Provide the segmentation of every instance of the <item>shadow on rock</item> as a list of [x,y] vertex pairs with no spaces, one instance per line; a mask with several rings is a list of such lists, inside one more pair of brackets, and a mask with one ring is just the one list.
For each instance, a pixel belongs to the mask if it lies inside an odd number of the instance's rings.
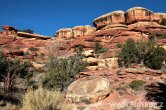
[[152,101],[154,101],[158,103],[158,106],[160,106],[162,102],[162,105],[161,110],[166,110],[166,84],[162,83],[151,83],[151,84],[146,86],[146,90],[147,92],[146,96],[147,100]]

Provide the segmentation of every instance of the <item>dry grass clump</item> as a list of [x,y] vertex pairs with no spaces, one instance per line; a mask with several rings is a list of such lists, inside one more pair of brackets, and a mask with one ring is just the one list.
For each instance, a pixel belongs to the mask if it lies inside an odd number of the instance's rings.
[[23,101],[23,110],[54,110],[58,108],[60,103],[63,101],[63,95],[58,91],[51,91],[41,88],[38,89],[33,91],[33,90],[28,91]]

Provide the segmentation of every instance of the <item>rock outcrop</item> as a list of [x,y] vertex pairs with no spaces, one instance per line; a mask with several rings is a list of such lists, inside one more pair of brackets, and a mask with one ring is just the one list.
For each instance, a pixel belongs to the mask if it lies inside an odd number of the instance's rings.
[[67,90],[67,93],[66,98],[67,98],[69,102],[86,102],[84,103],[89,102],[91,103],[99,101],[109,96],[110,92],[110,81],[105,78],[99,77],[91,77],[87,78],[82,78],[77,80],[70,84]]
[[157,16],[154,17],[154,13],[151,11],[147,9],[140,7],[136,7],[132,8],[131,7],[128,11],[127,9],[126,16],[126,22],[127,24],[131,24],[142,21],[147,21],[152,22],[157,20],[158,19],[159,20],[161,18],[156,18]]
[[116,11],[109,13],[101,16],[97,18],[93,21],[94,26],[98,29],[99,29],[106,26],[106,25],[119,24],[125,24],[125,15],[123,11]]
[[99,30],[104,27],[109,25],[120,24],[127,24],[127,25],[143,21],[150,22],[155,22],[160,24],[162,20],[166,18],[166,14],[164,13],[155,13],[145,8],[139,7],[129,8],[126,12],[120,11],[115,11],[101,16],[97,18],[93,21],[94,26]]
[[59,38],[68,38],[66,39],[79,37],[81,36],[92,35],[92,34],[95,30],[95,28],[88,25],[84,26],[76,26],[72,28],[67,28],[61,29],[57,31],[55,36]]
[[97,30],[94,35],[95,36],[95,40],[93,41],[98,41],[106,48],[110,48],[114,49],[117,48],[116,46],[118,43],[121,44],[125,43],[128,38],[131,38],[135,40],[136,41],[144,40],[144,41],[148,40],[149,34],[149,33],[156,34],[166,34],[166,26],[161,25],[161,22],[166,18],[166,14],[164,13],[155,13],[147,9],[140,7],[129,8],[126,12],[120,11],[115,11],[111,13],[106,14],[97,18],[93,21],[94,26],[98,29]]

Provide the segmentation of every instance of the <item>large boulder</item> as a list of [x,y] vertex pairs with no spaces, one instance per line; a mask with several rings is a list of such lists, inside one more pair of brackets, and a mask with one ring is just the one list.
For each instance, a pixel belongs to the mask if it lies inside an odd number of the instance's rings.
[[87,77],[79,79],[70,84],[67,90],[67,94],[66,97],[68,100],[68,101],[76,103],[77,102],[89,102],[91,103],[99,101],[107,97],[110,93],[110,81],[108,79],[100,77],[96,77],[90,76],[92,77]]
[[97,28],[101,28],[107,26],[105,25],[119,24],[125,24],[125,16],[124,12],[120,10],[121,11],[115,11],[101,16],[97,18],[93,21],[94,26]]
[[153,21],[152,16],[155,14],[153,12],[147,9],[140,7],[135,7],[133,8],[129,8],[131,9],[127,10],[126,15],[126,22],[127,24],[131,24],[141,21]]

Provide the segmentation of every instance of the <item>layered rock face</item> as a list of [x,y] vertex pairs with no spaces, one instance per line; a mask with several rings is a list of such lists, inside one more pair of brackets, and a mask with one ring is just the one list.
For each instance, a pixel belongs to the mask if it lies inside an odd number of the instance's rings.
[[56,36],[58,37],[65,38],[70,38],[72,35],[72,29],[70,28],[65,28],[61,29],[56,32]]
[[98,29],[99,29],[107,25],[118,24],[125,24],[125,13],[122,11],[115,11],[110,13],[109,13],[101,16],[97,18],[93,21],[94,26]]
[[7,26],[2,26],[3,31],[1,32],[0,33],[0,45],[8,43],[14,41],[17,35],[17,31],[14,27],[10,26],[5,25]]
[[115,11],[101,16],[97,18],[93,21],[94,26],[98,29],[100,29],[106,26],[116,24],[131,24],[136,23],[142,21],[154,22],[161,23],[162,19],[166,18],[166,14],[164,13],[155,13],[147,9],[140,7],[133,7],[135,8],[131,8],[125,12],[121,11]]
[[72,28],[67,28],[61,29],[57,31],[55,36],[57,36],[59,38],[67,38],[67,39],[71,38],[75,38],[80,36],[91,35],[95,30],[96,29],[88,25],[85,26],[76,26]]
[[146,40],[148,39],[149,33],[156,34],[166,34],[166,26],[161,25],[162,21],[166,18],[166,13],[155,13],[147,9],[140,7],[129,8],[126,12],[120,11],[115,11],[111,13],[106,14],[97,18],[93,21],[94,26],[98,29],[97,30],[95,33],[95,40],[99,41],[104,47],[108,48],[112,48],[112,49],[116,48],[117,43],[118,43],[122,44],[126,42],[127,39],[131,38],[135,40],[135,41]]
[[155,15],[153,12],[147,9],[140,7],[135,7],[133,8],[129,8],[131,9],[127,10],[126,15],[126,23],[129,24],[135,23],[141,21],[157,22],[159,22],[160,18],[160,16]]

